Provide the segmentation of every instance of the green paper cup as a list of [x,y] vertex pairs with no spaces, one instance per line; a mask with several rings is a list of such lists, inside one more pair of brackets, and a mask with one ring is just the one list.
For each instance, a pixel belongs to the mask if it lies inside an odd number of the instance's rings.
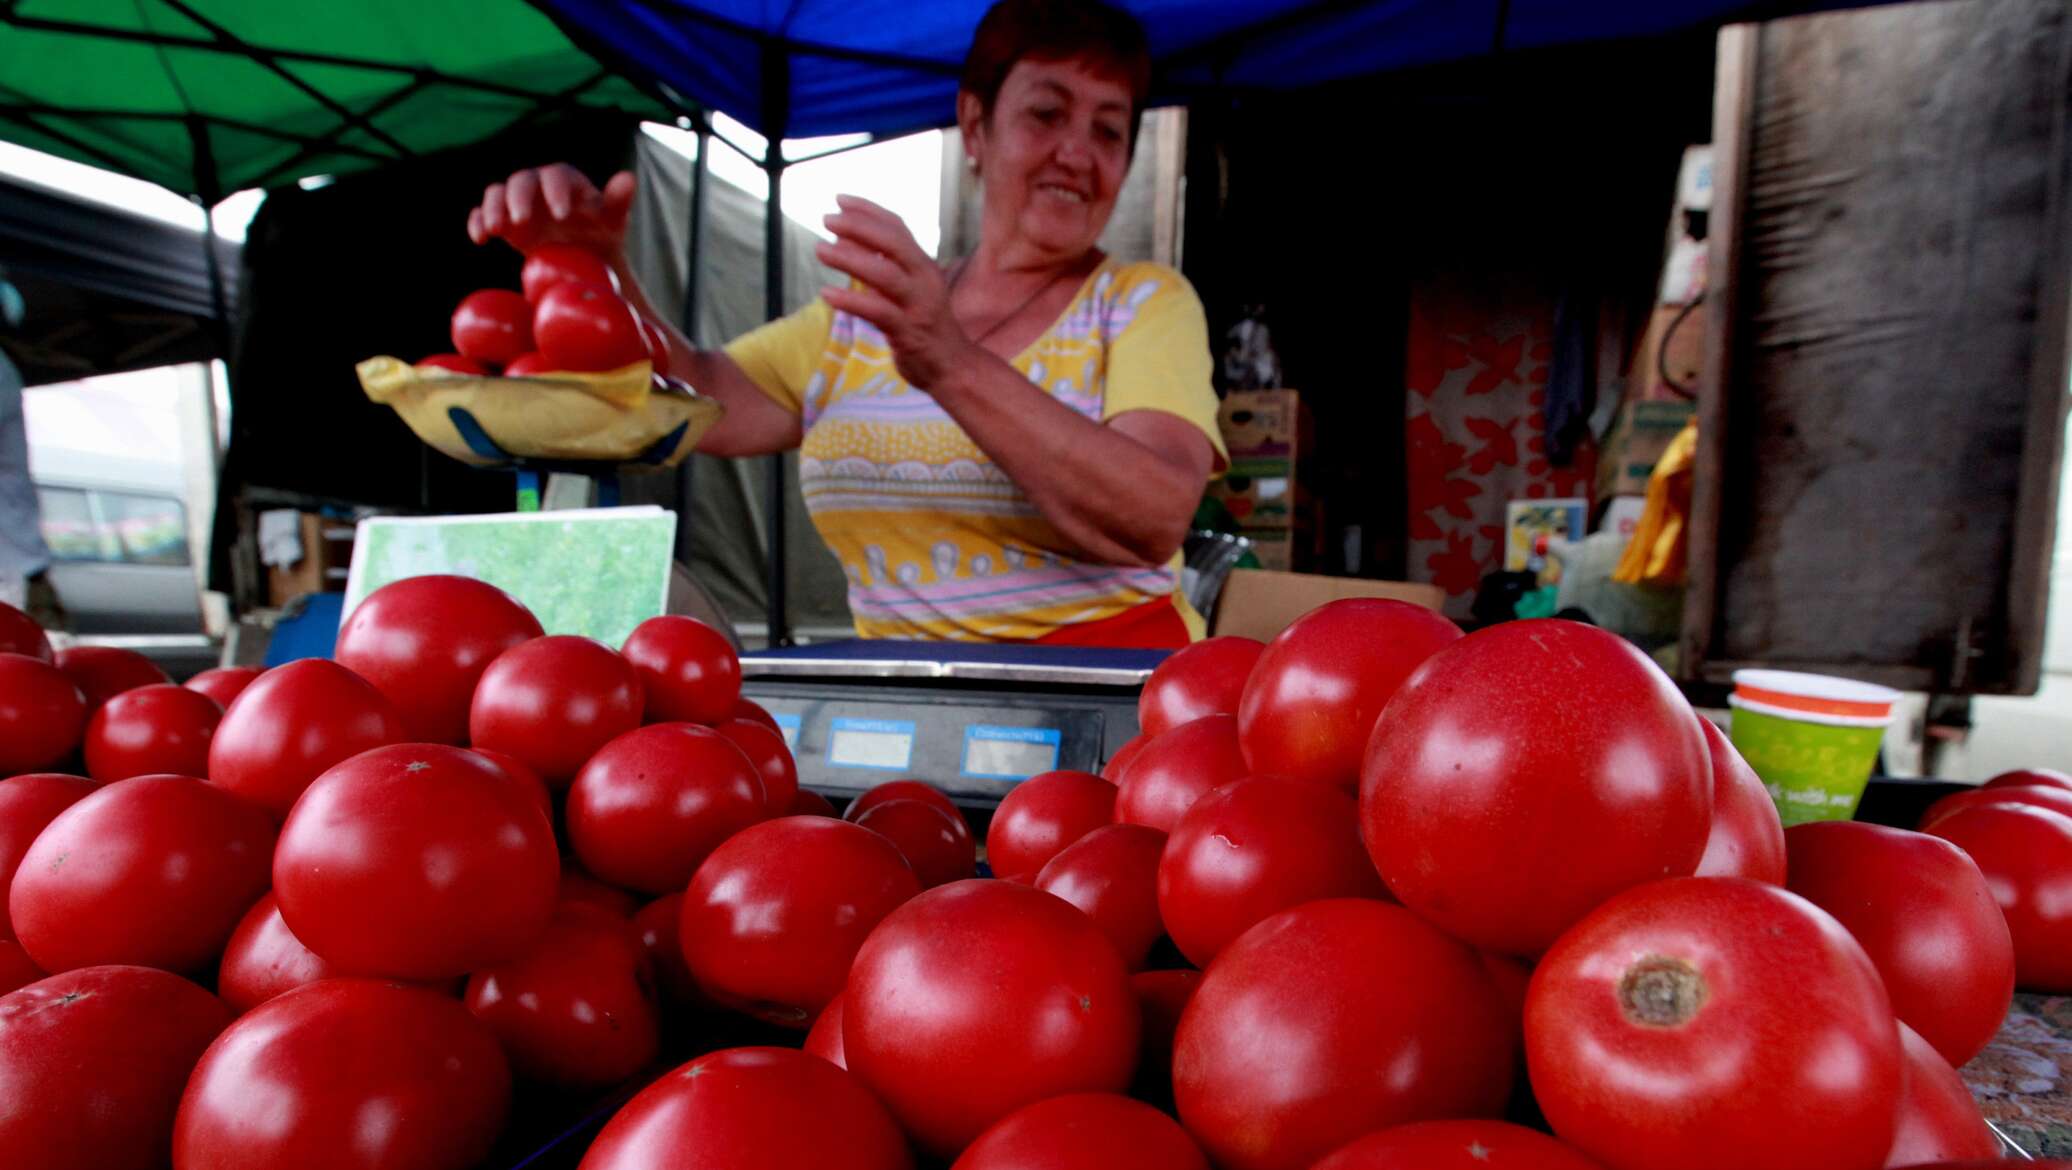
[[1889,688],[1836,677],[1775,670],[1736,670],[1730,737],[1734,746],[1763,780],[1786,826],[1813,821],[1850,819],[1858,807],[1899,693]]

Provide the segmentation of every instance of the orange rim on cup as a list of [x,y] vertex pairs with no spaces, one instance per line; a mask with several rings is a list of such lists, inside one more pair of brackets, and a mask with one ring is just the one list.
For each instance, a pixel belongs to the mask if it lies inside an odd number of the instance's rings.
[[1850,679],[1783,670],[1745,669],[1734,672],[1735,689],[1728,701],[1734,710],[1730,737],[1738,750],[1763,779],[1785,824],[1850,818],[1859,803],[1900,691]]

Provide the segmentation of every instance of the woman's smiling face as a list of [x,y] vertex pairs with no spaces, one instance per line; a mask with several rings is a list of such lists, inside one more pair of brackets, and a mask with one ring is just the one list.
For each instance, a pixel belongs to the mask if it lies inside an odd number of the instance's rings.
[[983,231],[1013,252],[1041,261],[1066,262],[1091,250],[1109,218],[1129,166],[1133,136],[1131,93],[1127,84],[1096,63],[1084,59],[1024,60],[1016,62],[1002,83],[990,115],[983,113],[974,94],[960,95],[960,122],[983,183]]

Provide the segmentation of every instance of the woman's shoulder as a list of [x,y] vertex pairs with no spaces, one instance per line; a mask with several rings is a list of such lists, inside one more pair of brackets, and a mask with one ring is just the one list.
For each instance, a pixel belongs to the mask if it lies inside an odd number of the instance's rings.
[[1199,316],[1202,311],[1199,299],[1192,286],[1181,273],[1167,265],[1153,261],[1118,261],[1111,259],[1105,263],[1091,290],[1092,305],[1099,320],[1101,333],[1113,340],[1148,313],[1163,318],[1170,318],[1172,309],[1187,317]]

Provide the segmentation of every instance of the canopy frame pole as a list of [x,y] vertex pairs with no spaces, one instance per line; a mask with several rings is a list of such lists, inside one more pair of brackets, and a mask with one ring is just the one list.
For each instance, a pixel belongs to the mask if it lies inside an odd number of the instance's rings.
[[[776,320],[785,313],[785,221],[781,204],[782,177],[787,164],[782,149],[789,112],[789,60],[781,43],[767,42],[762,53],[763,110],[767,143],[762,164],[767,177],[765,216],[765,319]],[[766,484],[768,571],[766,618],[768,647],[790,646],[794,641],[789,621],[786,534],[787,496],[782,452],[767,457]]]
[[695,348],[698,343],[698,319],[701,253],[710,174],[709,153],[712,146],[712,136],[705,118],[701,117],[694,122],[694,131],[697,148],[696,156],[692,162],[687,225],[687,265],[681,321],[682,332]]

